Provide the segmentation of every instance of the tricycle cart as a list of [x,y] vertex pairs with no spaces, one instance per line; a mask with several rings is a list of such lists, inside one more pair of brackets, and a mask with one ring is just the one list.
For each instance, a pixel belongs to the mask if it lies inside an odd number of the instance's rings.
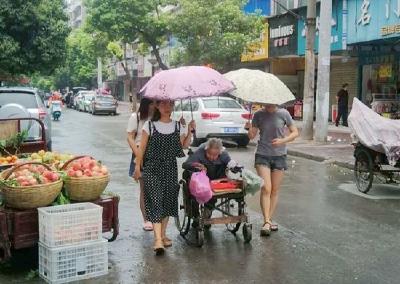
[[[4,261],[10,258],[13,250],[17,250],[36,246],[39,240],[38,209],[21,210],[10,208],[6,206],[0,206],[0,262]],[[9,132],[2,132],[4,137],[0,137],[1,139],[5,139],[9,135],[13,135],[20,132],[21,121],[35,121],[40,124],[41,132],[41,136],[39,140],[31,141],[23,141],[19,148],[20,153],[32,153],[42,150],[47,151],[45,128],[43,122],[34,118],[12,118],[10,119],[0,119],[0,129],[5,129]],[[119,219],[118,215],[119,197],[112,195],[103,195],[98,199],[92,202],[103,207],[102,222],[102,229],[103,233],[111,233],[111,237],[107,241],[114,241],[119,233]],[[13,165],[0,167],[0,172],[8,167]],[[8,153],[14,149],[6,149]]]
[[[12,250],[17,250],[25,248],[34,247],[38,242],[39,238],[38,215],[37,209],[24,210],[20,210],[3,207],[4,208],[0,208],[0,262],[9,259],[12,254]],[[104,195],[97,200],[92,202],[103,207],[103,221],[102,225],[103,233],[110,233],[112,234],[108,241],[111,242],[115,240],[119,233],[119,221],[118,214],[119,196],[108,196]]]
[[395,184],[396,173],[400,173],[400,161],[397,161],[396,165],[392,166],[389,163],[387,158],[385,154],[375,151],[367,147],[360,143],[355,144],[354,158],[355,156],[354,172],[356,184],[359,191],[363,193],[368,193],[372,186],[375,177],[383,178],[383,182],[390,184]]

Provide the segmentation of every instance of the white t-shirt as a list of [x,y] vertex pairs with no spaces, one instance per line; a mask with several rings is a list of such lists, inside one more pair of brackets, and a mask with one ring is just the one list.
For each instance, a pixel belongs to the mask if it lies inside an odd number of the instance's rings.
[[[162,122],[158,121],[152,122],[157,130],[159,132],[163,134],[170,134],[174,132],[175,130],[176,125],[176,121],[172,120],[171,122],[167,123]],[[187,127],[181,125],[180,128],[180,136],[186,136],[187,134]],[[149,121],[146,121],[143,126],[143,130],[146,131],[147,134],[151,134],[149,132]]]
[[138,124],[138,120],[137,113],[133,113],[129,119],[128,123],[127,130],[128,133],[132,132],[136,133],[135,140],[135,141],[137,145],[140,144],[142,136],[142,129],[145,122],[144,120],[139,120],[139,126]]

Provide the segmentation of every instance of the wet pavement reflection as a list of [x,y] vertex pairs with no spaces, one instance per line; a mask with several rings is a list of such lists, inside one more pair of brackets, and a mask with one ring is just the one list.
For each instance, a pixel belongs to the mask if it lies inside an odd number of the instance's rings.
[[[138,186],[128,175],[130,151],[127,145],[125,130],[129,114],[125,113],[118,116],[94,116],[69,110],[64,113],[62,121],[53,123],[53,144],[56,151],[78,154],[88,154],[105,163],[111,171],[112,177],[108,190],[120,195],[120,234],[116,241],[109,243],[110,272],[108,276],[82,282],[87,283],[314,283],[400,283],[398,268],[400,261],[400,199],[400,187],[376,186],[371,190],[371,196],[388,196],[392,198],[371,198],[357,193],[353,180],[352,172],[331,165],[298,158],[288,157],[289,168],[282,187],[275,221],[279,223],[279,231],[268,238],[261,238],[259,234],[262,218],[257,194],[248,198],[248,208],[253,226],[253,241],[249,244],[244,244],[240,229],[236,237],[228,232],[223,225],[214,226],[206,234],[205,245],[200,249],[189,245],[180,237],[171,219],[168,234],[174,243],[164,257],[156,258],[152,251],[152,234],[142,230],[142,222],[138,204]],[[8,269],[3,264],[0,271],[0,283],[42,283],[40,279],[24,280],[29,270]],[[254,147],[245,149],[229,148],[232,157],[247,168],[253,169]],[[27,258],[20,256],[14,260],[16,265],[22,267]],[[34,253],[26,253],[34,260]]]

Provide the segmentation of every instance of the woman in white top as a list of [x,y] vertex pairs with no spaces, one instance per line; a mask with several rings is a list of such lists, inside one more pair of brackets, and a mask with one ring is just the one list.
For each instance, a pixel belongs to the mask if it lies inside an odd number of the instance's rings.
[[[140,103],[140,106],[138,112],[132,114],[129,120],[127,130],[128,136],[127,140],[129,145],[132,150],[132,154],[130,167],[129,172],[129,176],[133,178],[135,167],[135,160],[138,155],[139,151],[140,141],[141,143],[143,125],[144,125],[146,121],[152,117],[154,110],[154,104],[152,100],[145,98],[143,98]],[[140,207],[144,221],[143,228],[146,231],[152,231],[153,227],[152,223],[147,220],[145,213],[144,204],[143,183],[142,179],[139,180],[140,188]]]
[[154,232],[154,250],[157,256],[164,253],[165,247],[170,247],[172,242],[166,235],[166,231],[169,218],[178,216],[178,197],[179,189],[177,159],[179,157],[184,157],[183,148],[187,148],[191,141],[192,135],[192,131],[195,127],[194,121],[190,122],[187,128],[183,127],[180,122],[172,120],[170,117],[173,109],[173,102],[167,101],[158,101],[156,107],[152,120],[145,123],[143,129],[143,134],[139,153],[135,170],[135,179],[139,180],[142,176],[141,165],[143,165],[144,199],[146,215],[149,221],[153,222]]

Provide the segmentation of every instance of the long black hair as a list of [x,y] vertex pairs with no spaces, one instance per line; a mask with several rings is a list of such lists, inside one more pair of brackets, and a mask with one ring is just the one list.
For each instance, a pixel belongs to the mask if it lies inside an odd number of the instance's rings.
[[140,120],[146,120],[149,118],[149,114],[150,106],[153,102],[153,101],[147,98],[142,98],[140,102],[140,105],[138,111],[139,116]]

